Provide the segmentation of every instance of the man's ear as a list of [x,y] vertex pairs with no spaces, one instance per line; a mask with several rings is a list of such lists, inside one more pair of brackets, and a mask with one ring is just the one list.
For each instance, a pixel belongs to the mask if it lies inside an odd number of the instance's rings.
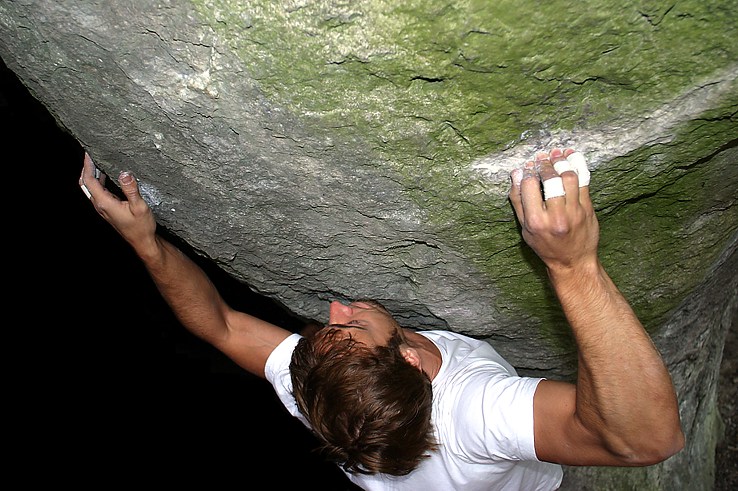
[[401,345],[400,350],[402,355],[406,361],[417,369],[422,370],[421,364],[421,360],[419,354],[417,350],[406,345]]

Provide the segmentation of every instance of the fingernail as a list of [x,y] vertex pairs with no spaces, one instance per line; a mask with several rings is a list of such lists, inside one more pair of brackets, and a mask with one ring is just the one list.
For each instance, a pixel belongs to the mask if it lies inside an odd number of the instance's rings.
[[513,185],[518,186],[521,184],[523,177],[523,171],[520,169],[514,169],[511,173],[510,175]]
[[132,182],[133,178],[130,172],[126,171],[122,171],[119,175],[119,182],[122,184],[128,184]]

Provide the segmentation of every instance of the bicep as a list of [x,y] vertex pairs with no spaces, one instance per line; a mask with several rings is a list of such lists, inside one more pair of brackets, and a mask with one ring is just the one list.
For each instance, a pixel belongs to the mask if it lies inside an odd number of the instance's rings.
[[567,465],[626,465],[617,455],[609,451],[599,435],[582,424],[576,413],[576,386],[563,382],[544,380],[539,383],[534,396],[534,429],[536,453],[539,460]]
[[265,376],[264,371],[267,359],[275,348],[292,333],[287,330],[251,315],[235,310],[231,310],[224,316],[227,327],[224,336],[213,342],[214,346],[247,371],[262,378]]

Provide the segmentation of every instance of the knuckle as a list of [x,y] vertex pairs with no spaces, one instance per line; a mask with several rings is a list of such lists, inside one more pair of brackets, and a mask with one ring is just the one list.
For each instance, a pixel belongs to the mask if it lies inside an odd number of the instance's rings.
[[540,215],[532,215],[526,219],[526,228],[532,233],[537,233],[545,228],[545,222]]
[[562,236],[566,235],[570,232],[571,228],[570,228],[568,223],[563,221],[558,220],[552,223],[552,233],[557,236]]
[[569,234],[572,228],[567,216],[565,214],[553,213],[547,223],[546,222],[547,232],[554,236],[559,237],[565,236]]

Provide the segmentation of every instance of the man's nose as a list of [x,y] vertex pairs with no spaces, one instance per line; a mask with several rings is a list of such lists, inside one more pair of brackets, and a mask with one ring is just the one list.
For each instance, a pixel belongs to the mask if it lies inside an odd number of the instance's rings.
[[329,316],[329,324],[344,324],[348,322],[353,311],[351,307],[347,305],[345,305],[338,301],[334,301],[330,303]]

